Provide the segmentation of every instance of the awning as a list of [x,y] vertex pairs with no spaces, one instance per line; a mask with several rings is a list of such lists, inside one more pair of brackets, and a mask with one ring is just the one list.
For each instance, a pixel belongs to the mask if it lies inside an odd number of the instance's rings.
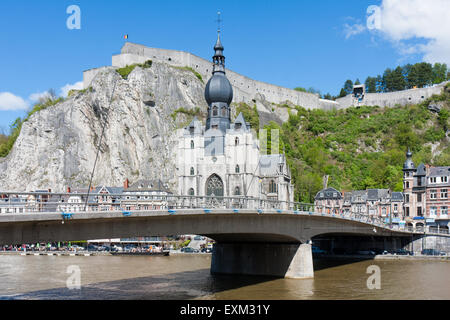
[[424,219],[426,218],[422,217],[417,216],[419,217],[414,217],[413,220],[426,220]]

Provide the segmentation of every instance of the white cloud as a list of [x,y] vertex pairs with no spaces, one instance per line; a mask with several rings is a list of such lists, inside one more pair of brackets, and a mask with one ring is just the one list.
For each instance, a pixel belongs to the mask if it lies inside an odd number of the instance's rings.
[[44,91],[46,92],[40,92],[31,94],[28,99],[32,102],[37,102],[41,99],[49,97],[49,95],[48,91]]
[[361,33],[365,31],[367,29],[361,24],[353,24],[355,25],[344,24],[344,29],[345,37],[346,39],[350,38],[350,37]]
[[401,54],[411,54],[416,53],[423,54],[424,61],[431,62],[444,62],[450,65],[450,0],[382,0],[381,5],[375,10],[368,11],[369,15],[367,23],[377,27],[369,28],[372,32],[376,32],[381,34],[394,43],[399,50]]
[[24,99],[9,92],[0,92],[0,109],[1,111],[12,110],[24,110],[28,109],[29,105]]
[[60,89],[63,97],[67,97],[69,91],[75,89],[75,90],[79,90],[83,89],[83,83],[84,82],[80,81],[73,84],[67,84]]

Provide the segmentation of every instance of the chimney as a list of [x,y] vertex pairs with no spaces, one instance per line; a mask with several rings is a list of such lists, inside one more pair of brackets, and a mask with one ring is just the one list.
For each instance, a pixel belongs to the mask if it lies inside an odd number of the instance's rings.
[[69,187],[67,187],[67,193],[71,193],[71,188]]
[[129,187],[129,180],[127,179],[125,180],[123,185],[124,189],[128,189]]

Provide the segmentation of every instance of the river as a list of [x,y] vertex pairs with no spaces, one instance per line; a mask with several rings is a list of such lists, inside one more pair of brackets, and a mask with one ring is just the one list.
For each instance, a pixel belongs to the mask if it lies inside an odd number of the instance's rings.
[[[314,260],[315,274],[314,279],[299,280],[252,276],[211,275],[209,271],[211,254],[179,254],[168,256],[37,256],[0,255],[0,299],[29,299],[33,300],[50,299],[93,299],[97,300],[156,299],[168,300],[175,299],[227,299],[238,300],[243,299],[260,300],[335,299],[450,299],[450,263],[445,261],[385,261],[379,260],[349,261],[345,264],[327,261]],[[372,275],[367,273],[367,268],[372,265],[378,266],[380,271],[380,289],[367,289],[367,279]],[[77,284],[72,279],[80,279],[80,289],[68,289],[66,284],[70,277],[69,285]],[[79,278],[74,278],[73,270],[79,270]]]

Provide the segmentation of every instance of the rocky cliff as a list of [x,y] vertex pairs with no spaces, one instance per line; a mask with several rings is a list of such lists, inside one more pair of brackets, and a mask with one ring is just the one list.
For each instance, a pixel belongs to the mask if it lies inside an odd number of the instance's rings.
[[[64,191],[67,186],[76,187],[87,186],[93,168],[102,127],[106,124],[92,185],[121,186],[127,177],[131,182],[144,178],[152,179],[157,178],[167,181],[172,189],[176,191],[176,151],[175,130],[189,121],[189,115],[175,111],[181,109],[206,111],[207,106],[204,97],[204,81],[189,70],[155,62],[148,68],[135,67],[125,80],[113,67],[103,68],[93,80],[89,88],[76,92],[62,102],[35,113],[22,125],[21,132],[8,156],[0,160],[0,189],[5,190],[30,191],[50,188],[54,191]],[[288,117],[286,108],[278,108],[265,101],[255,101],[258,111],[266,121],[272,120],[280,122]]]

